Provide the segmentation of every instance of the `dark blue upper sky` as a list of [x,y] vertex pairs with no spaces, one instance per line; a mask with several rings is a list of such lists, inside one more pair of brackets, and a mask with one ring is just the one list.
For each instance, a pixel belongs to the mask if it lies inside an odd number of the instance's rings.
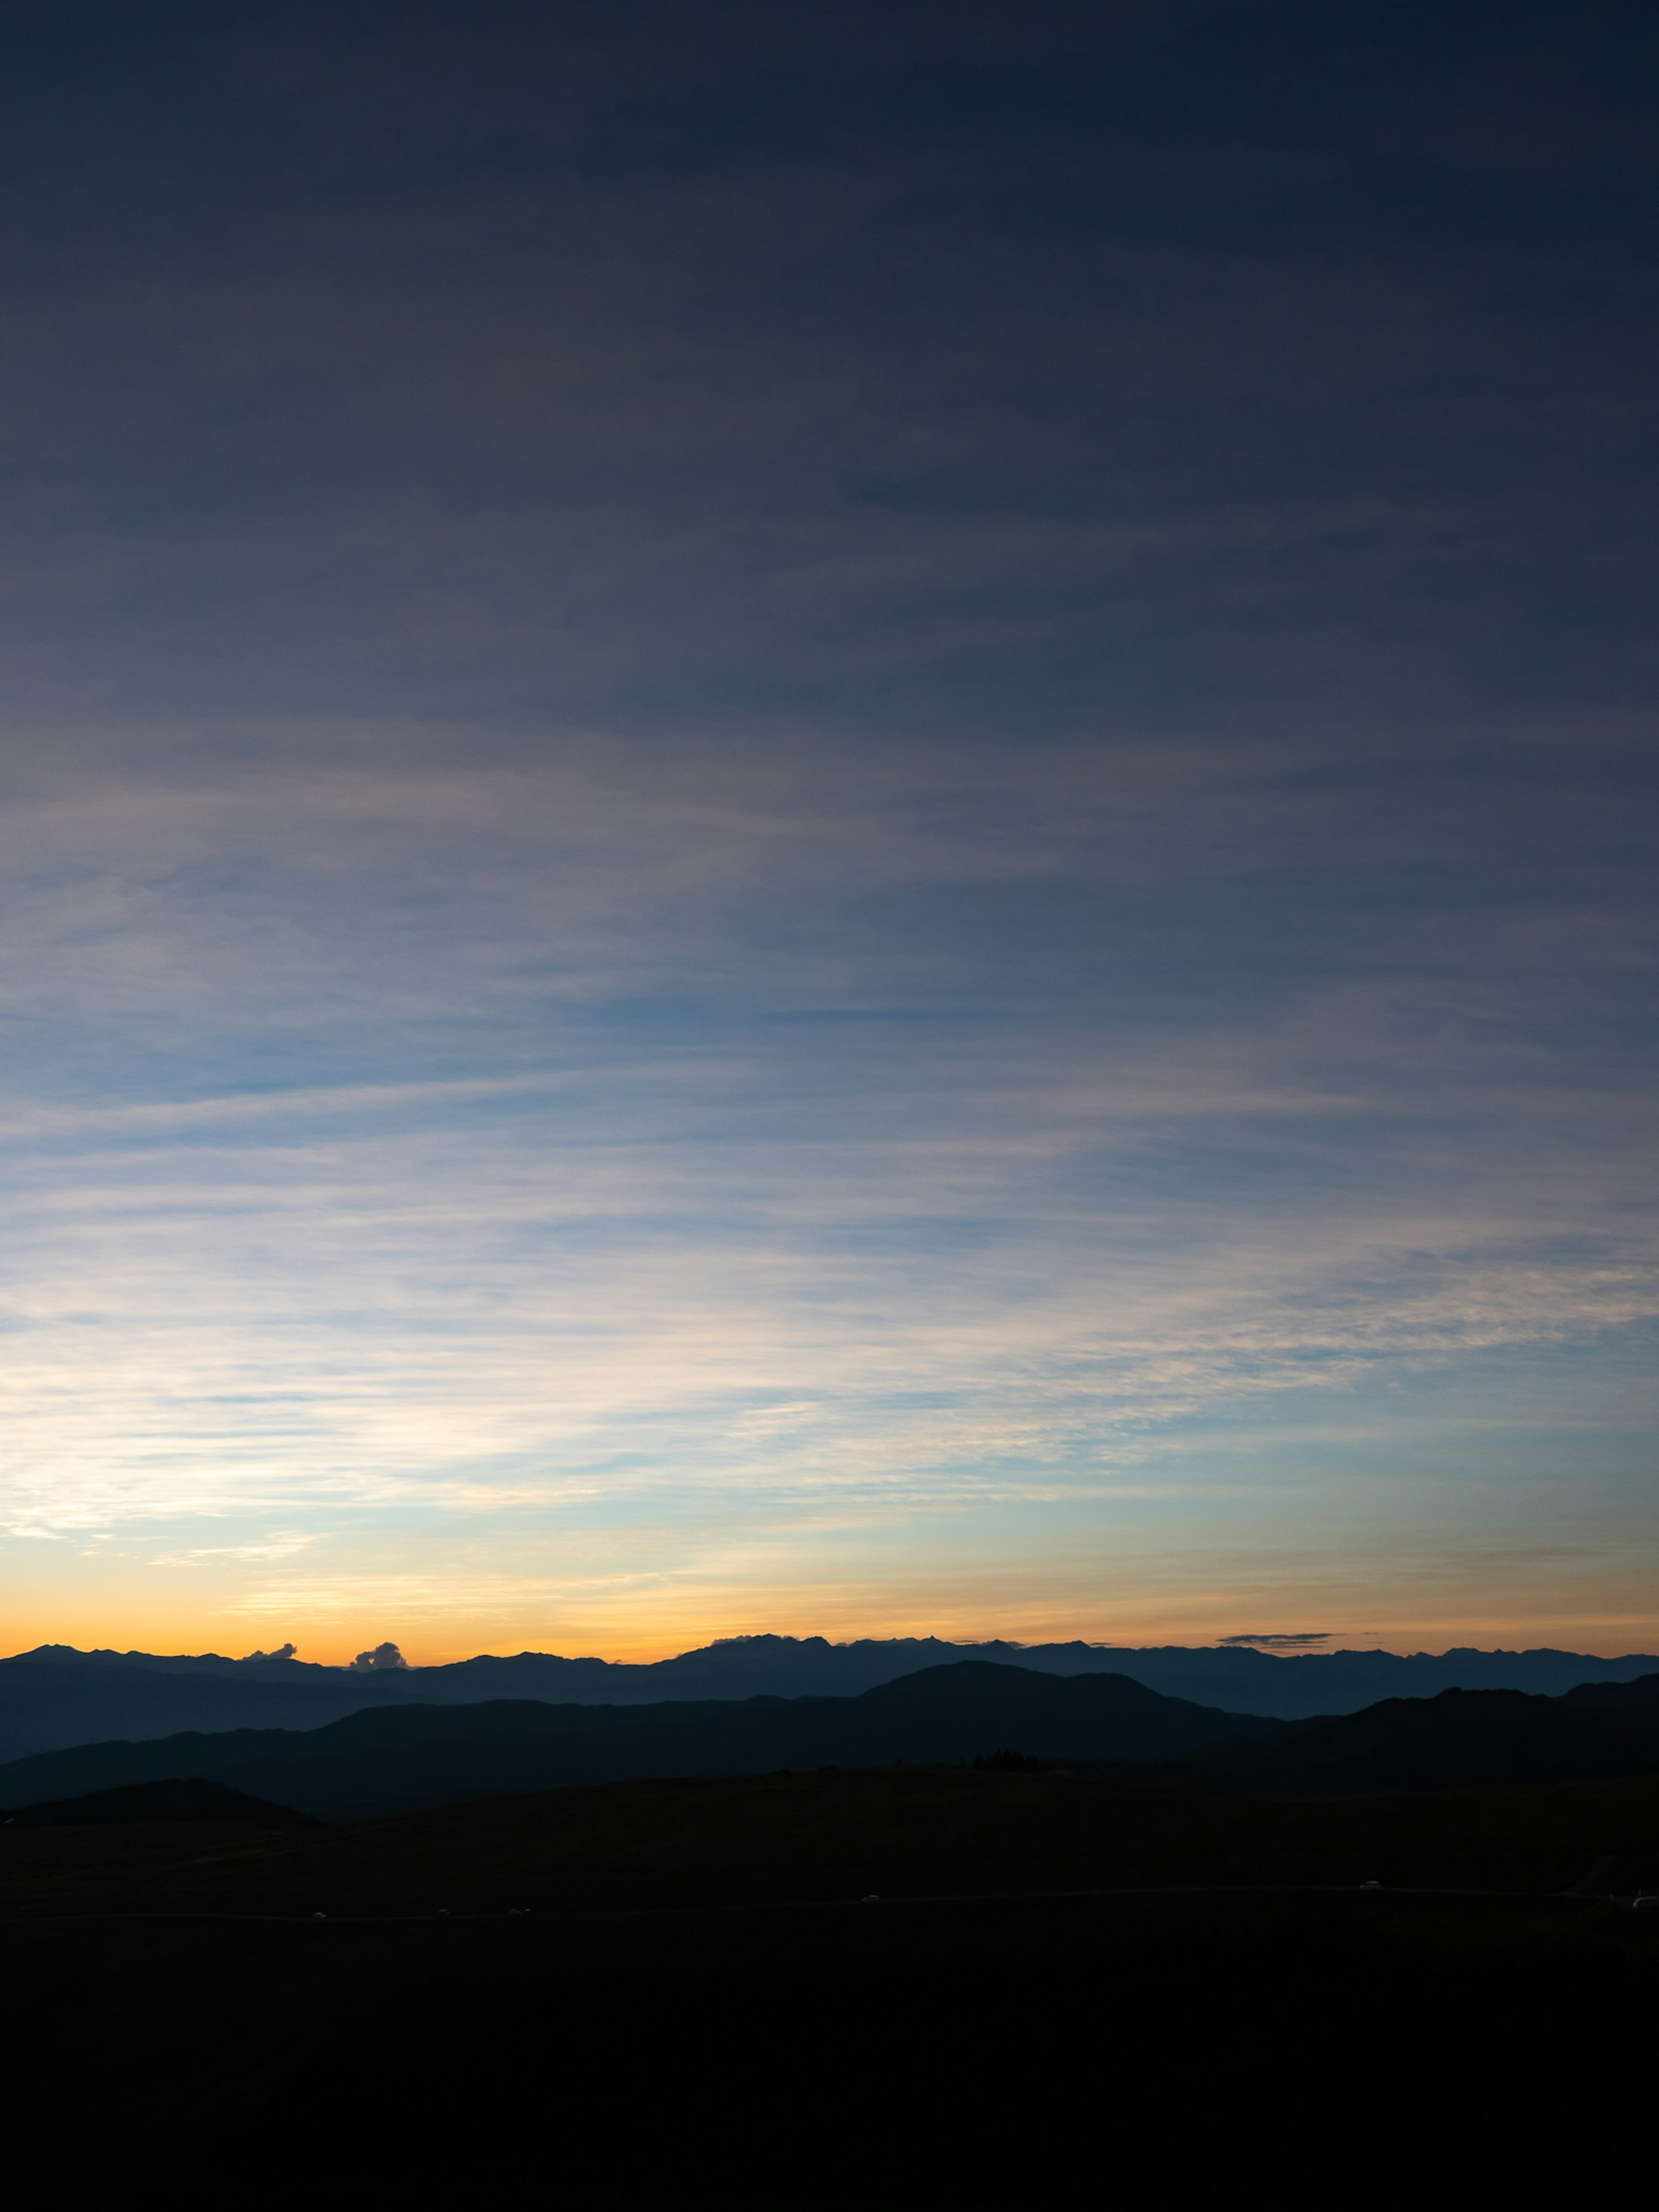
[[1652,1637],[1653,802],[1659,169],[1653,12],[1613,5],[288,6],[19,5],[0,38],[0,750],[4,1146],[16,1206],[3,1282],[15,1439],[0,1585],[43,1634],[447,1650],[503,1640],[644,1650],[751,1626],[1206,1635],[1256,1629],[1619,1645]]

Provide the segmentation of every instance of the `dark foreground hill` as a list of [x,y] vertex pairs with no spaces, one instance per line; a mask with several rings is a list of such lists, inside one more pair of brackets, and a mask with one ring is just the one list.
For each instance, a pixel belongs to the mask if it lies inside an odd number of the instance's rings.
[[1445,1688],[1512,1688],[1554,1696],[1585,1680],[1624,1680],[1659,1668],[1652,1655],[1610,1659],[1566,1652],[1455,1650],[1441,1656],[1354,1650],[1279,1656],[1247,1648],[1115,1648],[1079,1642],[1030,1647],[1003,1642],[957,1645],[933,1638],[866,1639],[849,1644],[766,1635],[732,1638],[645,1666],[537,1653],[474,1658],[439,1667],[362,1669],[313,1665],[286,1651],[234,1660],[217,1655],[167,1656],[47,1645],[0,1662],[0,1761],[109,1738],[149,1739],[189,1730],[216,1734],[237,1728],[312,1729],[358,1711],[410,1703],[477,1703],[505,1699],[643,1706],[771,1697],[848,1697],[941,1664],[971,1659],[1066,1676],[1087,1673],[1121,1674],[1161,1693],[1222,1709],[1285,1718],[1345,1714],[1392,1696],[1429,1697]]
[[1278,1741],[1285,1724],[1164,1698],[1126,1678],[1102,1674],[1066,1678],[969,1662],[905,1677],[854,1698],[769,1699],[630,1708],[500,1701],[470,1706],[404,1706],[358,1714],[311,1732],[239,1730],[216,1735],[186,1734],[151,1743],[109,1743],[46,1754],[0,1768],[0,1801],[15,1805],[167,1778],[206,1777],[314,1814],[630,1778],[964,1762],[1007,1746],[1048,1760],[1185,1760],[1222,1741]]
[[210,1780],[182,1778],[149,1781],[58,1801],[33,1803],[3,1818],[7,1826],[58,1828],[190,1823],[232,1824],[263,1827],[310,1827],[317,1825],[309,1815]]
[[1261,1786],[1376,1792],[1572,1782],[1659,1771],[1659,1672],[1629,1684],[1584,1685],[1556,1699],[1509,1691],[1447,1691],[1428,1700],[1388,1699],[1366,1711],[1302,1731],[1266,1749],[1243,1747],[1224,1764]]
[[1627,2196],[1648,2136],[1649,2023],[1659,1990],[1659,1916],[1630,1910],[1637,1889],[1659,1881],[1659,1781],[1415,1797],[1233,1797],[1115,1787],[1109,1778],[932,1769],[605,1784],[330,1828],[0,1828],[0,2063],[26,2127],[8,2164],[76,2203],[152,2176],[182,2202],[493,2198],[549,2179],[577,2202],[611,2204],[1046,2203],[1130,2185],[1180,2203],[1273,2187],[1358,2204]]

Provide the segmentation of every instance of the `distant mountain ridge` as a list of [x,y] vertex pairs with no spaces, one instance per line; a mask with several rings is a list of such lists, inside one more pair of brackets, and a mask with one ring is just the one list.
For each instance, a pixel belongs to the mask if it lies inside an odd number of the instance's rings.
[[975,1661],[924,1669],[848,1698],[758,1698],[634,1707],[499,1700],[471,1705],[410,1705],[362,1711],[312,1731],[238,1729],[216,1735],[187,1732],[154,1742],[113,1742],[45,1753],[0,1767],[0,1802],[15,1807],[171,1779],[204,1779],[307,1812],[322,1813],[656,1776],[704,1776],[844,1766],[957,1764],[1007,1746],[1056,1760],[1166,1762],[1189,1759],[1223,1741],[1276,1742],[1289,1724],[1168,1699],[1124,1676],[1094,1674],[1064,1678]]
[[675,1701],[649,1706],[559,1705],[526,1700],[381,1706],[309,1730],[246,1729],[82,1746],[0,1765],[0,1802],[63,1813],[62,1800],[144,1786],[208,1781],[270,1803],[336,1817],[494,1795],[634,1779],[963,1763],[1004,1748],[1056,1764],[1147,1767],[1181,1786],[1355,1795],[1604,1779],[1659,1772],[1659,1671],[1631,1683],[1585,1685],[1556,1699],[1510,1691],[1447,1691],[1429,1700],[1387,1699],[1355,1715],[1298,1723],[1237,1714],[1162,1696],[1125,1676],[1090,1673],[1068,1677],[969,1660],[922,1670],[851,1698]]
[[538,1653],[480,1656],[435,1667],[367,1669],[325,1666],[288,1656],[160,1655],[46,1645],[0,1662],[0,1761],[118,1736],[143,1741],[192,1729],[215,1733],[241,1727],[307,1729],[388,1704],[473,1704],[500,1698],[638,1706],[672,1701],[810,1696],[849,1697],[939,1664],[975,1660],[1051,1674],[1115,1674],[1199,1705],[1288,1720],[1352,1712],[1390,1697],[1427,1698],[1444,1689],[1509,1689],[1554,1697],[1583,1682],[1629,1680],[1659,1668],[1659,1656],[1643,1654],[1610,1659],[1553,1650],[1406,1655],[1366,1650],[1276,1656],[1236,1646],[1123,1648],[1075,1642],[1026,1647],[1004,1641],[957,1644],[934,1638],[863,1639],[837,1645],[823,1638],[762,1635],[727,1639],[656,1662],[632,1663]]

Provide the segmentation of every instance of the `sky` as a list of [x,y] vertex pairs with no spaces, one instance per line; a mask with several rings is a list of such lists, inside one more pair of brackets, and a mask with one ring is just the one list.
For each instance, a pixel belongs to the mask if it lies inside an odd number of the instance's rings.
[[0,1640],[342,1656],[392,1638],[416,1661],[528,1648],[641,1659],[750,1632],[1194,1643],[1268,1632],[1359,1644],[1659,1649],[1655,1437],[1659,1176],[1654,1146],[1659,142],[1652,11],[1589,1],[939,6],[184,4],[18,0],[0,39]]

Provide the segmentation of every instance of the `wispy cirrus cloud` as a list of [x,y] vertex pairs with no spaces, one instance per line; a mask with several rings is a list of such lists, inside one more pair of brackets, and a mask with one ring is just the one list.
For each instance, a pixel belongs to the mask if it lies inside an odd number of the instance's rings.
[[[1513,1096],[1511,1067],[1447,1042],[1437,1085],[1391,1033],[1404,986],[1388,979],[1283,992],[1274,1021],[1186,1023],[1172,1039],[1133,1011],[1091,1048],[1048,1014],[951,1023],[895,1054],[879,1024],[838,1023],[829,1050],[736,1017],[652,1056],[505,1078],[337,1085],[48,1113],[16,1133],[56,1139],[21,1176],[15,1198],[11,1315],[31,1352],[9,1382],[14,1436],[41,1440],[37,1481],[66,1509],[77,1492],[64,1454],[142,1514],[260,1510],[297,1491],[355,1508],[405,1496],[491,1510],[649,1492],[667,1455],[684,1485],[898,1488],[913,1499],[1017,1488],[1044,1468],[1079,1491],[1168,1452],[1158,1432],[1285,1390],[1327,1392],[1487,1349],[1593,1339],[1655,1313],[1655,1253],[1631,1198],[1630,1105],[1601,1072],[1575,1088],[1547,1053],[1553,1088]],[[1595,1137],[1569,1155],[1551,1125],[1569,1102]],[[1434,975],[1410,1006],[1420,1023],[1445,979]]]
[[[395,52],[303,4],[283,42],[251,23],[200,39],[110,13],[79,63],[104,90],[21,66],[0,88],[9,148],[0,728],[0,1510],[39,1541],[0,1571],[46,1617],[80,1589],[38,1562],[112,1550],[101,1607],[137,1567],[193,1621],[248,1605],[395,1635],[376,1606],[548,1640],[564,1606],[595,1626],[835,1602],[836,1618],[1089,1624],[1133,1581],[1231,1633],[1305,1577],[1295,1617],[1376,1623],[1367,1562],[1395,1560],[1395,1619],[1437,1544],[1491,1620],[1500,1567],[1528,1618],[1632,1619],[1656,1288],[1651,805],[1650,134],[1564,24],[1547,76],[1497,66],[1528,25],[1300,14],[1288,79],[1235,11],[1153,9],[700,20],[696,35],[455,23]],[[333,58],[296,93],[295,51]]]

